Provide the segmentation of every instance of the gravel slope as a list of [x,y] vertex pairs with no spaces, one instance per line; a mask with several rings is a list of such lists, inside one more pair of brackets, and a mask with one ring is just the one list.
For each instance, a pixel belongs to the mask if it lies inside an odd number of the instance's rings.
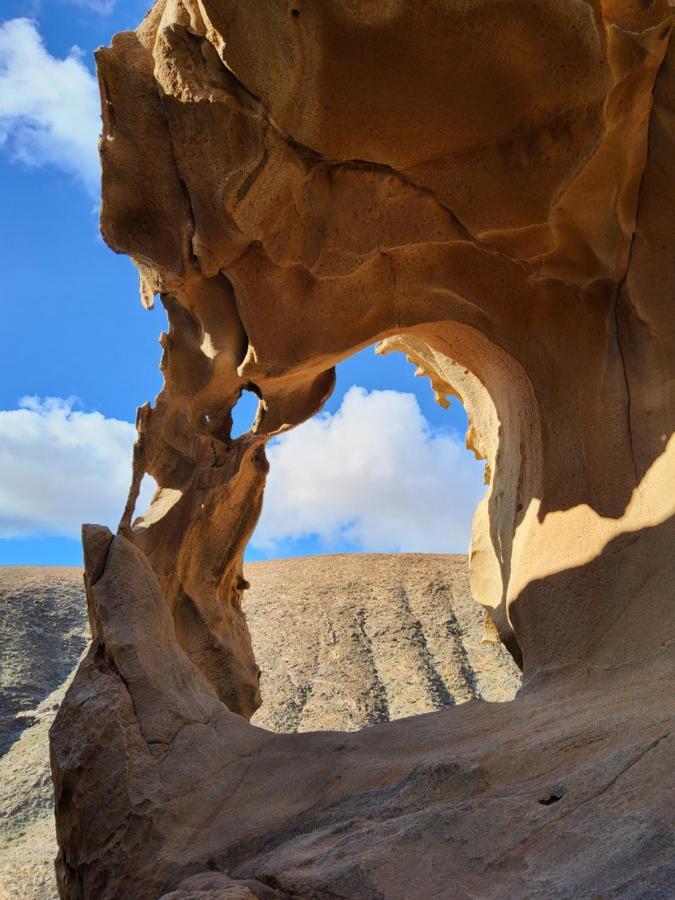
[[48,730],[66,690],[69,677],[88,642],[88,632],[81,569],[54,567],[0,567],[0,900],[50,900],[57,897],[52,862],[56,849],[52,814],[52,789],[49,765]]
[[496,701],[511,700],[520,684],[520,674],[508,652],[499,644],[482,644],[483,612],[470,596],[466,556],[421,554],[352,554],[268,561],[246,565],[246,575],[252,586],[244,602],[256,656],[263,671],[262,685],[263,705],[253,718],[254,724],[276,731],[352,730],[384,721],[427,712],[474,698]]
[[87,643],[86,612],[81,568],[72,567],[18,567],[0,567],[0,754],[5,753],[11,744],[31,722],[30,712],[67,678]]

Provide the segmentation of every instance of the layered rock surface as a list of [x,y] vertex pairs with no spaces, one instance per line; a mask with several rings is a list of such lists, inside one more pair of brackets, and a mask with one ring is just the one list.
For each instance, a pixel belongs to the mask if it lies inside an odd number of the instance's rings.
[[[305,896],[440,896],[456,883],[458,896],[529,896],[640,895],[641,885],[618,863],[617,847],[657,890],[669,883],[663,799],[656,788],[670,747],[670,681],[674,670],[675,319],[673,315],[675,206],[675,63],[671,7],[661,0],[489,0],[265,2],[158,0],[137,31],[120,34],[97,57],[103,104],[103,234],[112,248],[135,259],[146,305],[159,293],[170,319],[161,362],[166,384],[155,402],[140,409],[131,492],[117,538],[91,528],[84,539],[93,643],[52,731],[61,890],[65,897],[154,896],[177,888],[180,879],[209,869],[266,882],[266,889]],[[466,442],[486,463],[488,490],[473,519],[471,589],[524,673],[526,692],[511,706],[472,704],[356,735],[271,735],[244,722],[260,704],[257,667],[243,611],[243,551],[263,503],[267,440],[315,413],[333,388],[335,363],[375,341],[383,352],[402,351],[432,380],[439,402],[461,395],[471,422]],[[252,430],[232,439],[231,409],[244,389],[261,398]],[[147,472],[160,486],[150,508],[134,520],[139,484]],[[568,787],[552,787],[546,812],[527,805],[553,776]]]

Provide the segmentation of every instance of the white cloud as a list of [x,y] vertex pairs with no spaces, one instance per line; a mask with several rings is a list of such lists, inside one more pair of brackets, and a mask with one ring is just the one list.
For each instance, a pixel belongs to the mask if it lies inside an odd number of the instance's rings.
[[392,391],[367,391],[354,385],[347,393],[335,415],[319,415],[269,445],[270,472],[261,519],[251,543],[266,553],[279,551],[282,542],[317,534],[326,549],[336,551],[349,547],[374,552],[418,551],[423,552],[467,552],[471,518],[484,491],[483,466],[466,451],[459,437],[449,432],[434,430],[424,417],[414,395]]
[[82,52],[75,46],[65,59],[58,59],[48,52],[33,21],[26,18],[16,18],[0,24],[0,146],[10,153],[12,159],[30,166],[55,166],[80,180],[93,197],[98,195],[99,181],[98,134],[100,130],[99,113],[99,96],[96,80],[82,61]]
[[[19,402],[19,409],[0,411],[0,539],[41,534],[78,536],[82,522],[95,522],[116,528],[126,499],[131,473],[131,452],[136,430],[131,423],[105,417],[99,412],[86,413],[74,409],[74,398],[67,399],[26,397]],[[150,498],[147,494],[139,502],[139,509],[146,508]]]
[[[283,551],[284,542],[317,534],[324,550],[466,552],[472,514],[483,493],[482,465],[471,457],[456,434],[433,429],[421,413],[414,395],[391,391],[367,391],[352,386],[335,415],[322,414],[271,443],[268,449],[271,466],[261,519],[251,544],[270,555]],[[18,409],[0,411],[0,539],[42,534],[78,536],[82,522],[97,522],[116,528],[126,498],[131,472],[131,454],[135,433],[133,424],[76,409],[74,399],[28,397],[21,400]],[[154,483],[147,478],[137,511],[148,507]]]

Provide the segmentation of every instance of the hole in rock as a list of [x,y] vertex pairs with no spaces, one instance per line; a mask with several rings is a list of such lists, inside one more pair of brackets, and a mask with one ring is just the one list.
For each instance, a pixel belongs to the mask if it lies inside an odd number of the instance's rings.
[[493,701],[511,700],[520,685],[520,672],[502,644],[484,641],[484,611],[472,598],[469,587],[467,552],[472,514],[485,492],[484,467],[464,445],[468,419],[461,403],[454,399],[446,410],[436,404],[427,378],[413,378],[414,369],[401,352],[377,357],[371,347],[338,365],[336,389],[322,411],[305,423],[271,441],[267,449],[270,468],[261,517],[247,549],[243,574],[251,585],[243,599],[257,663],[262,668],[262,704],[252,723],[274,731],[351,730],[480,698]]
[[158,487],[156,480],[150,475],[146,473],[142,478],[138,497],[135,505],[136,516],[141,515],[147,511],[153,499],[155,493]]
[[231,436],[233,439],[241,436],[251,430],[255,422],[258,410],[259,402],[259,397],[252,388],[244,388],[241,393],[239,399],[232,410],[232,425]]
[[564,795],[564,791],[557,791],[538,800],[539,804],[547,806],[555,803],[561,800]]

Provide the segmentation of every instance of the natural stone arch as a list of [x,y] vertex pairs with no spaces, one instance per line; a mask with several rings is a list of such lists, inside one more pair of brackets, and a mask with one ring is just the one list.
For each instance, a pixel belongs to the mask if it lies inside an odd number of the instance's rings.
[[[71,897],[155,896],[208,867],[266,879],[286,892],[357,897],[417,889],[418,841],[399,856],[386,818],[416,811],[430,830],[421,796],[471,800],[475,827],[503,847],[505,838],[483,793],[533,781],[507,736],[553,726],[552,696],[582,696],[594,732],[600,709],[632,697],[617,734],[653,734],[635,759],[662,745],[663,699],[643,687],[647,665],[655,684],[671,670],[672,596],[674,365],[672,225],[675,200],[669,172],[675,132],[670,10],[665,3],[530,0],[411,3],[159,0],[136,32],[119,35],[97,55],[103,102],[103,233],[110,246],[136,260],[145,304],[160,292],[170,318],[162,365],[166,383],[155,404],[140,409],[132,491],[117,537],[92,529],[84,537],[93,643],[53,732],[62,894]],[[332,389],[336,362],[375,340],[404,349],[428,373],[439,393],[455,389],[467,402],[478,448],[490,464],[491,489],[474,522],[472,584],[515,656],[522,655],[529,692],[509,712],[452,710],[453,741],[431,722],[395,724],[358,737],[304,735],[270,738],[230,712],[250,716],[257,703],[257,673],[241,608],[243,549],[258,516],[266,472],[265,440],[315,414]],[[493,882],[462,856],[437,848],[439,878],[463,877],[480,891]],[[230,411],[245,387],[262,397],[253,431],[232,441]],[[518,844],[484,865],[505,875],[511,896],[535,896],[539,885],[509,865]],[[587,749],[573,756],[577,782],[596,785],[581,806],[606,793]],[[140,522],[130,522],[143,474],[155,476],[160,490]],[[475,749],[472,733],[491,735],[498,719],[506,734],[495,758]],[[381,851],[350,828],[365,808],[380,828]],[[640,796],[640,816],[653,824],[662,802],[655,779]],[[515,804],[512,814],[527,825],[522,841],[539,841],[540,822]],[[298,836],[326,827],[335,856]],[[615,847],[625,812],[614,812],[602,846]],[[566,876],[552,842],[541,857],[561,880]],[[613,874],[596,875],[586,893],[614,890]],[[94,752],[103,733],[112,749],[112,763]],[[569,714],[568,747],[580,724]],[[425,890],[442,893],[433,875]]]
[[[159,574],[176,620],[179,641],[217,686],[220,697],[235,711],[250,715],[260,701],[256,694],[257,674],[239,610],[243,576],[241,571],[243,551],[257,521],[267,469],[261,452],[267,438],[291,426],[287,423],[270,425],[275,382],[258,377],[255,389],[261,398],[257,420],[249,433],[232,442],[228,437],[233,392],[224,392],[226,399],[219,409],[212,399],[209,413],[191,413],[210,435],[212,457],[204,457],[201,467],[208,471],[221,453],[223,473],[233,485],[209,506],[207,498],[219,495],[201,481],[196,489],[192,487],[201,465],[186,467],[190,486],[183,496],[161,467],[168,453],[164,444],[160,450],[160,464],[148,461],[146,422],[152,411],[144,411],[140,421],[141,439],[137,448],[136,485],[147,471],[159,481],[160,489],[151,509],[131,527],[126,520],[122,529],[148,554]],[[430,330],[434,345],[446,351],[432,350],[422,337],[424,327],[382,340],[380,353],[396,349],[405,352],[431,380],[439,399],[455,393],[466,405],[470,419],[470,448],[486,460],[491,487],[477,514],[472,537],[472,582],[475,597],[492,611],[492,619],[517,660],[523,659],[508,621],[506,602],[511,543],[516,518],[537,490],[527,482],[539,474],[539,422],[530,385],[520,366],[471,327],[437,322]],[[229,612],[222,584],[223,572],[235,583],[230,602],[233,612],[210,630],[221,604]],[[303,410],[302,420],[318,410],[329,393],[309,396],[310,410]],[[231,692],[238,693],[237,679],[242,679],[242,692],[253,691],[254,700],[233,700]],[[238,536],[236,543],[228,541],[221,531],[223,520]],[[172,381],[172,363],[163,365],[169,385]],[[492,400],[490,391],[500,397],[499,412]],[[324,374],[332,388],[334,368]],[[528,433],[523,435],[519,417],[527,423]],[[285,400],[283,383],[279,396]],[[204,511],[195,511],[199,502]]]

